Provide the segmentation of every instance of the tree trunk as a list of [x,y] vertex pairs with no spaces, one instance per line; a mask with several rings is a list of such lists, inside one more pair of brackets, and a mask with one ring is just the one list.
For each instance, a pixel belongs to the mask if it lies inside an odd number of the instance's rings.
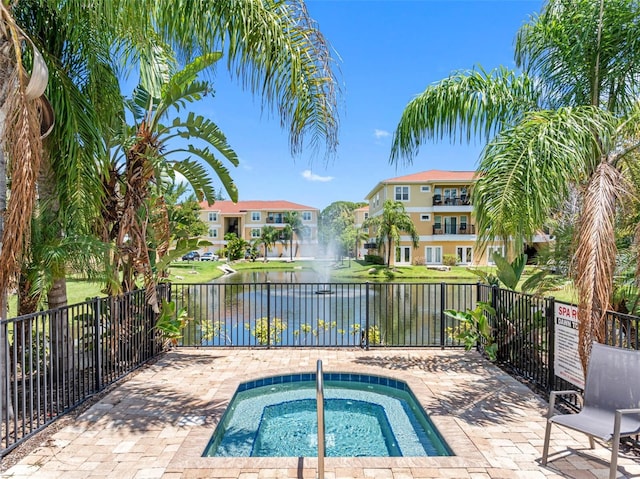
[[[62,378],[63,372],[67,371],[70,363],[69,359],[73,351],[73,341],[68,322],[68,314],[65,308],[68,304],[66,284],[66,271],[64,263],[54,265],[52,273],[52,285],[47,293],[48,309],[58,311],[50,319],[50,335],[52,359],[52,366],[58,368],[58,376]],[[52,151],[45,149],[39,175],[39,194],[41,207],[40,212],[42,223],[49,225],[58,225],[54,228],[43,228],[43,232],[57,237],[51,238],[44,238],[45,243],[49,240],[56,242],[64,233],[59,221],[60,209],[60,203],[58,197],[57,184],[50,160]]]
[[[11,396],[8,392],[9,382],[9,345],[6,326],[0,326],[0,424],[4,424],[5,419],[11,419],[15,416],[11,400]],[[4,231],[4,214],[6,210],[6,163],[2,148],[0,146],[0,237],[1,239]],[[7,320],[7,291],[3,289],[0,293],[0,320]],[[1,138],[4,125],[4,113],[0,108],[0,136]],[[0,249],[3,247],[0,242]]]
[[392,250],[391,245],[392,247],[392,241],[389,239],[387,242],[387,268],[390,268],[391,250]]

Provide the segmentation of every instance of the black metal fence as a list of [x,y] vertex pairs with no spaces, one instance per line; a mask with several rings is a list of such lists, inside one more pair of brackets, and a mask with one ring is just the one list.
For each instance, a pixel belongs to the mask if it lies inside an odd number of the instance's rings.
[[179,308],[185,308],[192,320],[185,330],[179,346],[212,347],[220,346],[235,347],[298,347],[311,346],[334,347],[394,347],[461,346],[452,333],[459,322],[443,313],[447,309],[465,310],[474,307],[478,291],[477,284],[357,283],[250,283],[240,284],[209,283],[172,285],[172,295]]
[[[240,284],[208,283],[164,285],[160,289],[160,298],[175,300],[178,309],[184,308],[191,320],[184,329],[178,346],[197,347],[435,347],[458,347],[463,345],[454,337],[463,325],[445,313],[447,309],[462,311],[474,309],[480,301],[489,303],[497,313],[491,318],[494,329],[498,364],[542,392],[558,389],[575,389],[555,368],[557,312],[576,307],[565,303],[479,284],[359,283],[262,283]],[[0,322],[0,458],[58,417],[162,352],[162,344],[155,327],[157,317],[145,303],[143,290],[119,297],[98,299],[56,310],[51,310]],[[607,343],[614,346],[639,349],[639,317],[608,312],[606,329]]]
[[[156,316],[146,303],[144,289],[117,297],[100,298],[59,309],[40,312],[0,322],[0,458],[26,439],[110,384],[121,378],[162,351],[162,343],[154,328]],[[169,299],[170,287],[166,285],[159,288],[160,297]]]
[[[556,366],[557,362],[556,353],[566,347],[557,341],[568,334],[570,340],[577,336],[577,326],[576,307],[572,304],[556,300],[552,297],[540,297],[478,284],[478,299],[491,305],[496,312],[492,320],[496,342],[498,346],[497,362],[513,375],[527,382],[536,390],[547,393],[553,390],[579,389],[575,382],[569,382],[565,374],[557,375]],[[639,335],[640,317],[609,311],[606,316],[605,343],[612,346],[633,349],[640,349],[640,340]],[[564,333],[557,330],[562,322],[568,323]],[[572,312],[572,316],[569,321],[561,319],[568,314],[562,311]]]

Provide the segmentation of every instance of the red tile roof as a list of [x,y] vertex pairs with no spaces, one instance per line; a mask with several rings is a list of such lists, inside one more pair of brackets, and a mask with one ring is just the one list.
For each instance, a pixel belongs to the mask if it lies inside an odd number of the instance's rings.
[[223,214],[237,214],[244,213],[248,211],[270,211],[279,212],[303,210],[313,210],[317,211],[318,209],[313,207],[302,205],[287,201],[282,200],[264,201],[259,200],[239,201],[236,203],[227,200],[223,201],[217,201],[210,207],[206,201],[199,203],[203,211],[214,211]]
[[455,171],[433,170],[429,170],[399,177],[389,179],[381,181],[381,183],[392,183],[415,182],[440,181],[473,181],[476,173],[475,171]]

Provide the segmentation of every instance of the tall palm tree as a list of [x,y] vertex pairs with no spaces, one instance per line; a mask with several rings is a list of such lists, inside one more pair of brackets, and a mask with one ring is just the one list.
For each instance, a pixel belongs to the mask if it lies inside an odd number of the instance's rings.
[[263,227],[261,232],[260,241],[264,247],[264,256],[263,261],[267,263],[268,256],[268,252],[275,244],[279,237],[280,231],[272,226],[268,225]]
[[[49,151],[64,152],[52,164],[55,200],[60,202],[61,215],[65,218],[80,218],[84,216],[68,212],[66,201],[82,205],[94,204],[94,201],[83,202],[78,198],[101,199],[95,192],[100,190],[100,173],[84,174],[89,165],[100,165],[106,172],[109,163],[84,160],[92,154],[85,141],[88,135],[109,137],[107,118],[118,120],[122,112],[118,82],[113,72],[129,73],[120,66],[125,63],[139,68],[141,77],[151,95],[157,95],[166,76],[166,65],[179,59],[181,64],[187,63],[195,52],[223,51],[227,60],[227,68],[248,90],[261,97],[264,107],[278,111],[284,127],[288,127],[292,152],[298,153],[308,139],[310,146],[318,146],[324,141],[328,152],[334,151],[337,141],[336,84],[329,48],[301,1],[210,0],[203,2],[186,2],[177,9],[175,2],[142,0],[96,0],[90,9],[80,2],[61,3],[53,0],[15,0],[11,9],[22,12],[23,23],[38,32],[43,46],[47,46],[53,37],[55,46],[63,45],[66,49],[61,56],[59,48],[46,56],[49,65],[59,66],[60,85],[49,93],[60,94],[61,101],[54,102],[55,109],[67,112],[96,112],[100,114],[82,118],[72,115],[67,124],[76,128],[61,128],[59,138]],[[78,71],[62,63],[65,58],[82,67]],[[14,242],[21,243],[23,234],[13,234]],[[83,148],[79,148],[77,131],[81,134]],[[24,209],[15,210],[24,217]],[[88,188],[77,187],[93,182]],[[61,220],[61,230],[68,226]]]
[[405,210],[404,205],[399,201],[386,200],[383,205],[383,212],[379,215],[370,217],[364,222],[363,227],[372,229],[377,239],[378,247],[384,246],[386,257],[386,266],[390,267],[391,254],[393,250],[393,245],[398,246],[401,240],[401,232],[408,233],[411,239],[413,247],[417,248],[419,244],[419,237],[410,216]]
[[640,87],[640,50],[637,43],[637,26],[640,19],[640,4],[631,0],[549,0],[539,15],[534,15],[519,31],[516,40],[515,59],[521,75],[503,68],[489,73],[481,69],[455,73],[428,88],[409,103],[403,113],[394,136],[391,158],[392,162],[415,157],[422,142],[448,135],[463,141],[479,136],[489,140],[480,157],[477,184],[473,192],[476,218],[481,242],[499,237],[506,241],[513,238],[516,248],[538,231],[557,205],[567,198],[574,187],[579,193],[581,206],[575,238],[575,281],[579,294],[579,344],[581,359],[585,367],[593,340],[604,341],[604,315],[610,304],[615,260],[614,221],[622,199],[633,190],[625,177],[639,147],[640,109],[638,98]]
[[[290,261],[293,261],[294,256],[297,256],[298,248],[298,239],[306,234],[307,230],[298,211],[285,212],[284,218],[285,226],[285,236],[289,239]],[[296,253],[293,252],[293,242],[296,238]]]

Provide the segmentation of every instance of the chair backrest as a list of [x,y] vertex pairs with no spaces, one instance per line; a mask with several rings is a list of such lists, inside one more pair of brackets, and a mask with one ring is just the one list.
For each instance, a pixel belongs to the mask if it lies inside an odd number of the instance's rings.
[[584,394],[585,406],[594,407],[611,411],[619,409],[640,407],[640,351],[612,347],[593,342],[590,360],[589,360]]

